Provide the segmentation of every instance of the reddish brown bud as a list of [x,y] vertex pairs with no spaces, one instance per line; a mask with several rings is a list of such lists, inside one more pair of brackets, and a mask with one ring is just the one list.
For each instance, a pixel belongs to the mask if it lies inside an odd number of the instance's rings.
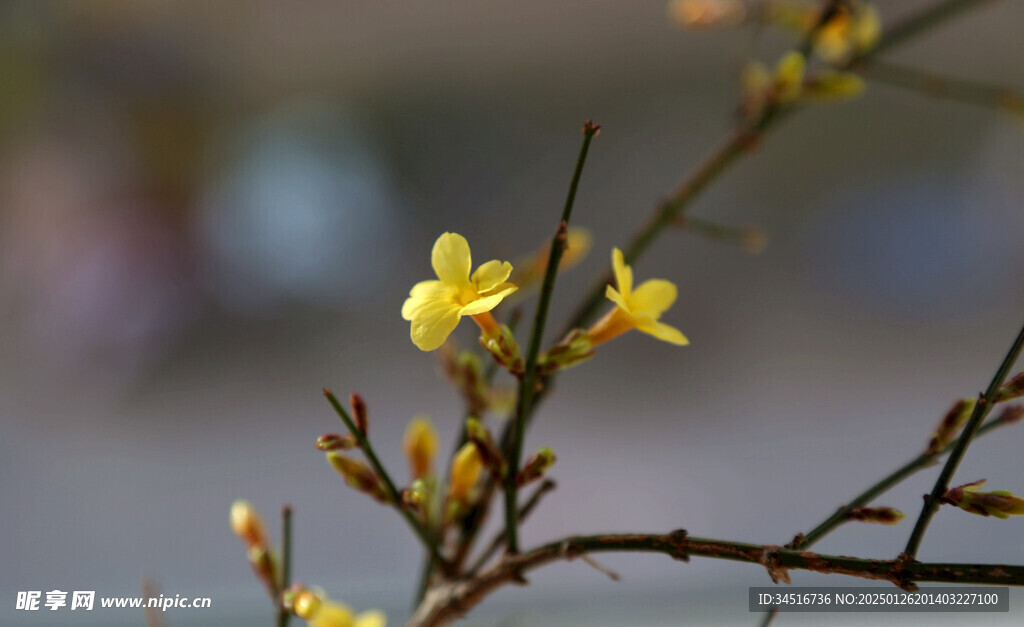
[[352,393],[349,400],[353,418],[355,425],[364,435],[368,434],[368,417],[366,403],[358,393]]
[[997,403],[1015,399],[1024,396],[1024,372],[1021,372],[1005,383],[999,389],[996,399]]
[[1006,425],[1014,424],[1024,418],[1024,406],[1020,405],[1009,405],[1003,409],[997,418],[997,420]]
[[948,445],[958,435],[974,409],[975,399],[965,398],[956,401],[936,428],[925,451],[926,455],[936,454]]
[[325,434],[316,439],[315,447],[322,451],[347,450],[354,448],[357,444],[354,436],[350,435],[333,434]]
[[889,525],[896,525],[905,518],[905,514],[891,507],[856,507],[851,509],[847,515],[848,520],[870,523],[884,524]]

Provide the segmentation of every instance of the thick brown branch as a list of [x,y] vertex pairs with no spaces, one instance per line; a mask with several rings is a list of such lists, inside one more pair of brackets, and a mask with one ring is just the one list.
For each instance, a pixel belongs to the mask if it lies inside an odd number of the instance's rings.
[[408,626],[431,627],[445,625],[467,612],[497,588],[516,581],[518,575],[551,562],[572,559],[589,553],[606,552],[660,552],[678,560],[688,561],[691,555],[757,564],[765,568],[774,582],[789,582],[788,571],[794,569],[886,581],[907,590],[914,590],[918,582],[932,582],[1024,586],[1024,566],[984,564],[930,563],[895,560],[871,560],[852,557],[824,555],[767,545],[759,545],[687,536],[686,531],[679,530],[666,534],[621,534],[572,537],[549,543],[522,554],[508,555],[493,567],[473,579],[447,583],[431,589]]

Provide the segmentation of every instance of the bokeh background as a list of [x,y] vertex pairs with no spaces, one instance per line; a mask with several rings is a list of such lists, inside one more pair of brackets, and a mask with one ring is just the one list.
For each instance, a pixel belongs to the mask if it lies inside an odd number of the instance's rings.
[[[269,622],[270,607],[227,523],[231,500],[244,496],[262,509],[275,533],[280,505],[295,506],[295,575],[358,607],[384,607],[396,626],[406,618],[421,554],[399,517],[344,486],[311,445],[316,436],[340,428],[319,390],[360,391],[370,405],[373,436],[384,462],[402,477],[401,435],[410,416],[426,411],[451,442],[462,407],[438,374],[435,358],[414,348],[398,311],[411,284],[429,276],[430,245],[446,229],[467,235],[477,259],[515,259],[549,238],[564,197],[585,118],[600,122],[574,216],[594,233],[592,256],[561,278],[552,313],[555,328],[649,210],[730,128],[743,60],[776,58],[787,40],[767,32],[682,33],[666,19],[664,3],[610,1],[226,2],[11,0],[0,5],[0,363],[0,624],[137,625],[144,619],[134,611],[14,612],[17,590],[96,590],[99,596],[136,596],[146,576],[166,595],[211,596],[213,609],[168,611],[166,625],[249,625]],[[1017,330],[1024,310],[1024,126],[1007,115],[874,84],[861,101],[809,110],[791,120],[698,200],[692,215],[764,229],[771,243],[760,256],[683,232],[667,233],[635,268],[638,277],[666,277],[680,285],[680,299],[665,319],[687,333],[693,345],[679,349],[634,333],[602,348],[597,358],[561,378],[526,444],[556,449],[558,490],[522,531],[527,545],[577,532],[689,530],[694,534],[781,545],[923,448],[931,429],[954,399],[983,389]],[[607,555],[602,560],[624,576],[616,585],[578,561],[537,571],[529,588],[503,590],[479,607],[467,624],[751,624],[745,588],[769,582],[758,567],[707,560],[681,564],[656,555]],[[892,58],[909,65],[1024,89],[1022,3],[1000,2],[970,14],[900,49]],[[1023,521],[992,521],[951,510],[938,515],[919,555],[924,560],[1024,562]],[[1024,434],[1008,429],[973,445],[957,477],[1024,492],[1020,453]],[[894,528],[850,524],[817,545],[820,551],[888,558],[902,550],[911,524]],[[938,469],[910,479],[881,500],[914,516]],[[928,2],[878,2],[887,21]],[[848,580],[794,572],[796,585],[853,584]],[[963,618],[919,614],[901,621],[960,623]],[[798,615],[785,623],[820,624],[822,615]],[[474,334],[463,324],[456,337],[470,345]]]

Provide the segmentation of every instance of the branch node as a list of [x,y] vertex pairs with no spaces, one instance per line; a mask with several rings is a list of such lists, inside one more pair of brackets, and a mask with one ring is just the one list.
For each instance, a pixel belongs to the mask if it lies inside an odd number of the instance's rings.
[[787,568],[781,565],[779,555],[780,547],[776,545],[766,545],[763,550],[758,560],[761,565],[765,567],[774,584],[782,583],[791,584],[791,579]]
[[688,544],[688,532],[683,529],[677,529],[668,534],[667,539],[673,550],[670,552],[670,556],[674,559],[689,563]]

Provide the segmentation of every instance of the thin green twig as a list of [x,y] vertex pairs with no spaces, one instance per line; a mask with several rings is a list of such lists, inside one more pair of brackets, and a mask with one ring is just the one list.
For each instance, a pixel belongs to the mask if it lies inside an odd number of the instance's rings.
[[907,558],[916,560],[916,555],[931,520],[939,506],[942,497],[948,489],[951,481],[971,442],[979,431],[979,427],[994,405],[999,390],[1024,347],[1024,325],[1011,346],[985,392],[978,400],[967,423],[962,431],[939,476],[931,493],[925,497],[924,505],[909,539],[904,553]]
[[600,131],[600,126],[587,121],[583,129],[584,136],[558,228],[553,238],[531,332],[523,376],[519,385],[515,416],[513,420],[513,436],[507,457],[509,468],[505,481],[505,502],[506,544],[510,553],[518,552],[517,514],[518,510],[516,477],[518,473],[527,417],[531,414],[537,379],[537,365],[548,311],[559,266],[565,247],[565,238],[579,183],[592,139]]
[[[287,590],[291,584],[292,537],[291,521],[292,517],[292,509],[290,505],[285,505],[282,509],[282,580],[281,587],[282,591]],[[289,623],[291,613],[283,606],[282,599],[278,598],[277,627],[287,627]]]
[[874,82],[909,90],[937,98],[999,110],[1018,115],[1024,115],[1024,97],[1010,88],[998,85],[948,76],[889,63],[873,62],[864,73],[865,77]]
[[437,542],[423,525],[402,504],[400,494],[390,476],[380,462],[366,436],[355,424],[351,417],[330,390],[324,388],[323,393],[335,411],[355,438],[360,448],[375,471],[384,484],[388,494],[389,502],[403,517],[419,538],[433,559],[444,571],[448,571],[448,564],[441,554]]
[[[932,465],[954,448],[956,442],[951,442],[942,449],[930,454],[924,453],[911,460],[870,487],[846,504],[842,506],[828,518],[789,545],[792,549],[805,549],[809,548],[833,530],[848,521],[850,512],[855,508],[865,506],[910,476]],[[981,437],[995,429],[1008,425],[1006,421],[996,418],[985,423],[978,431],[976,437]]]

